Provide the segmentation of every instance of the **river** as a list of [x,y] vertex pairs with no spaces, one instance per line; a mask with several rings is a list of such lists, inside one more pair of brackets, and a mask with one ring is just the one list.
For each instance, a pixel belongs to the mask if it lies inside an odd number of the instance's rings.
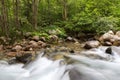
[[85,51],[81,51],[81,56],[80,54],[66,55],[62,54],[67,57],[65,58],[68,59],[69,63],[66,61],[62,59],[53,61],[43,56],[44,52],[39,55],[36,59],[36,60],[26,65],[22,64],[14,64],[10,65],[5,61],[0,61],[0,80],[120,80],[120,47],[111,46],[112,52],[112,54],[110,54],[106,53],[106,49],[109,47],[100,46],[99,48],[95,48],[90,50]]

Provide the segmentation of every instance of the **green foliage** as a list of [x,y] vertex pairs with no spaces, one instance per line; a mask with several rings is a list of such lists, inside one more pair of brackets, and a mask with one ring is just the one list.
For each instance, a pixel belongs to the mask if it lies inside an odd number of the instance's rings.
[[[42,36],[48,38],[49,35],[51,35],[50,31],[53,32],[52,35],[56,35],[60,37],[64,37],[68,34],[77,35],[75,34],[84,33],[96,33],[100,34],[105,32],[109,30],[109,29],[116,30],[120,30],[120,1],[118,0],[67,0],[66,3],[66,7],[67,19],[69,20],[63,20],[64,8],[63,0],[39,0],[38,6],[37,23],[37,25],[38,27],[36,31],[33,26],[34,21],[33,16],[34,15],[32,11],[32,0],[19,0],[19,16],[20,28],[18,29],[15,22],[15,14],[14,9],[15,5],[12,0],[5,0],[6,6],[8,11],[7,18],[8,16],[9,29],[10,37],[13,36],[19,36],[16,34],[18,30],[19,31],[22,33],[28,32],[32,32],[34,36],[35,35],[39,35],[41,38]],[[2,16],[1,12],[2,6],[1,4],[0,6],[0,16]],[[0,30],[1,35],[3,35],[2,32],[2,30]],[[0,22],[0,27],[2,27],[1,24]]]
[[109,17],[102,17],[97,19],[97,20],[93,25],[95,28],[97,33],[99,34],[104,33],[111,29],[111,30],[115,30],[113,31],[118,30],[119,25],[118,27],[118,25],[120,21],[119,18],[111,16]]

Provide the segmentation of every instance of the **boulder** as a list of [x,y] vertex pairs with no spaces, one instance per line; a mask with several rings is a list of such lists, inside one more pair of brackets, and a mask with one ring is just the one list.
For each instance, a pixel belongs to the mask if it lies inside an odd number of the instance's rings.
[[115,33],[117,34],[115,36],[114,33],[111,31],[108,32],[102,35],[99,39],[99,40],[103,45],[112,46],[112,44],[116,45],[120,45],[119,42],[120,44],[119,40],[120,42],[119,32]]
[[40,37],[39,39],[39,36],[34,36],[33,35],[32,40],[37,41],[39,41]]
[[120,40],[117,40],[113,42],[113,45],[116,46],[120,46]]
[[73,41],[73,38],[69,36],[66,38],[66,41]]
[[45,42],[46,40],[46,38],[44,37],[40,37],[40,40]]
[[55,43],[58,42],[58,36],[54,35],[50,35],[49,37],[50,39],[49,43],[50,42],[54,43],[55,41]]
[[112,31],[108,31],[108,32],[102,35],[99,39],[100,42],[105,41],[111,41],[109,40],[114,38],[114,33]]
[[35,41],[31,41],[28,43],[32,46],[30,47],[37,48],[38,47],[38,43]]
[[32,54],[31,53],[27,53],[21,56],[16,56],[16,60],[23,63],[27,63],[31,61],[32,59]]
[[112,43],[108,41],[106,41],[102,44],[105,46],[112,46]]
[[2,51],[4,47],[3,45],[0,45],[0,51]]
[[108,54],[112,54],[112,49],[113,48],[109,47],[104,51]]
[[9,57],[15,57],[17,53],[15,52],[8,52],[6,55]]
[[25,38],[28,38],[32,36],[32,33],[31,32],[27,32],[24,34]]
[[52,35],[57,35],[58,33],[58,31],[56,30],[49,30],[48,33]]
[[22,50],[22,46],[21,45],[17,45],[11,49],[13,50],[11,51],[21,51]]
[[117,31],[115,35],[118,35],[116,36],[120,37],[120,31]]
[[100,44],[100,42],[96,40],[92,40],[94,41],[87,41],[84,46],[85,49],[89,49],[98,47]]

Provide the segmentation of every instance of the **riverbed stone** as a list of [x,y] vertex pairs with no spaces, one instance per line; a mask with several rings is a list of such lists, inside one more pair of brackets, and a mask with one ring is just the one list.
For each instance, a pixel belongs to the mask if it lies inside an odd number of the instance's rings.
[[35,41],[31,41],[28,43],[32,46],[30,47],[37,48],[38,47],[38,43]]
[[108,41],[106,41],[102,44],[105,46],[112,46],[112,43]]
[[96,40],[92,40],[94,41],[87,41],[84,46],[85,49],[89,49],[98,47],[100,44],[100,42]]
[[27,53],[21,56],[16,56],[16,60],[23,63],[27,63],[31,61],[32,59],[32,54],[31,53]]
[[112,54],[112,49],[113,48],[109,47],[104,51],[108,54]]
[[32,39],[36,41],[39,41],[40,37],[39,39],[39,36],[33,36]]
[[22,46],[21,45],[17,45],[11,49],[13,50],[11,51],[21,51],[22,50]]
[[120,31],[117,31],[115,35],[118,35],[116,36],[120,37]]

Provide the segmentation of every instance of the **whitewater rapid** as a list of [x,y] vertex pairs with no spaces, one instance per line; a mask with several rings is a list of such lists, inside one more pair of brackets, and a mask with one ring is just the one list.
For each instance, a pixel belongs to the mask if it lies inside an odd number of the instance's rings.
[[105,47],[101,46],[103,47],[96,48],[86,51],[82,51],[81,54],[83,55],[64,55],[69,58],[72,63],[70,64],[68,64],[64,63],[64,60],[58,60],[54,61],[47,59],[49,58],[43,57],[42,58],[42,54],[38,56],[36,60],[27,65],[21,64],[16,64],[10,65],[5,61],[0,61],[0,80],[120,80],[120,57],[119,53],[120,51],[120,47],[114,47],[116,46],[111,47],[112,51],[112,54],[109,54],[105,53],[105,50],[109,47]]

